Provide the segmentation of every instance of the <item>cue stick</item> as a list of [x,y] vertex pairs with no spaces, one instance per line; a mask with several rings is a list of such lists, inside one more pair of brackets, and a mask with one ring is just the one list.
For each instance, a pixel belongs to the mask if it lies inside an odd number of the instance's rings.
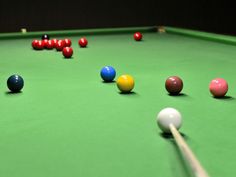
[[202,166],[186,143],[183,138],[173,124],[170,124],[169,127],[172,134],[179,148],[186,159],[188,161],[193,172],[196,177],[209,177],[209,176]]

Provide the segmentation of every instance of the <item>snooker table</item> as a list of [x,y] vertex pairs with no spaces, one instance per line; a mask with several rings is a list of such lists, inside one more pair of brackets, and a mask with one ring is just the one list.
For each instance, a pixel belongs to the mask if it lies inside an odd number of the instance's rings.
[[[147,177],[184,177],[191,176],[191,172],[181,154],[173,138],[162,133],[156,122],[156,117],[159,111],[166,107],[173,107],[179,110],[183,117],[183,124],[180,130],[184,138],[211,177],[230,177],[236,175],[236,141],[234,137],[236,133],[236,37],[170,27],[134,27],[132,28],[122,28],[35,32],[19,33],[0,33],[0,176],[5,177]],[[37,51],[32,49],[31,43],[34,38],[40,39],[45,32],[53,38],[71,38],[74,51],[72,59],[64,59],[61,53],[54,50],[45,50]],[[100,69],[108,64],[116,68],[117,76],[128,73],[135,78],[135,86],[131,94],[121,94],[118,90],[115,82],[105,84],[100,77]],[[229,85],[229,90],[226,96],[220,99],[213,98],[208,89],[210,81],[217,77],[221,77],[227,80]],[[173,75],[180,76],[185,84],[180,96],[170,96],[164,88],[166,78]],[[7,78],[13,74],[19,74],[24,78],[25,84],[22,92],[14,94],[9,92],[6,85]],[[84,36],[88,39],[88,48],[82,48],[78,47],[78,39]],[[133,39],[133,34],[136,30],[142,32],[143,40],[138,42]]]

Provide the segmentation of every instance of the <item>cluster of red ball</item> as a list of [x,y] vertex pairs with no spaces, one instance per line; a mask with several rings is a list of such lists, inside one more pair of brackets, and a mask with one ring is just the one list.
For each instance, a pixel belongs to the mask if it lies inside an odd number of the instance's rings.
[[[62,51],[63,56],[66,58],[71,58],[73,54],[73,48],[71,47],[72,43],[71,40],[66,38],[66,39],[61,40],[55,39],[51,39],[53,40],[48,39],[38,40],[36,39],[32,41],[32,45],[33,49],[38,50],[46,49],[50,50],[55,48],[58,51]],[[80,47],[86,47],[88,43],[87,39],[84,37],[79,39],[78,43]]]

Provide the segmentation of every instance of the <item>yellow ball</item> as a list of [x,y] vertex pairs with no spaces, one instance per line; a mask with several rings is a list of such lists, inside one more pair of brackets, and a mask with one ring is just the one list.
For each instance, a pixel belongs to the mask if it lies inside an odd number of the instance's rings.
[[126,93],[130,92],[134,87],[134,80],[132,76],[128,75],[121,75],[117,80],[117,82],[116,80],[117,86],[118,88],[121,92]]

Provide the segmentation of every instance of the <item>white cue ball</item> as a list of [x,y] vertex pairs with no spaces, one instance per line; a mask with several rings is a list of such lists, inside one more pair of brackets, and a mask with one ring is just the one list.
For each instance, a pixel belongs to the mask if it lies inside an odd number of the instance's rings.
[[158,113],[157,118],[157,123],[159,127],[163,132],[167,133],[171,133],[170,130],[169,125],[171,124],[175,125],[174,126],[177,130],[181,127],[182,123],[182,117],[179,111],[173,108],[165,108],[163,109]]

